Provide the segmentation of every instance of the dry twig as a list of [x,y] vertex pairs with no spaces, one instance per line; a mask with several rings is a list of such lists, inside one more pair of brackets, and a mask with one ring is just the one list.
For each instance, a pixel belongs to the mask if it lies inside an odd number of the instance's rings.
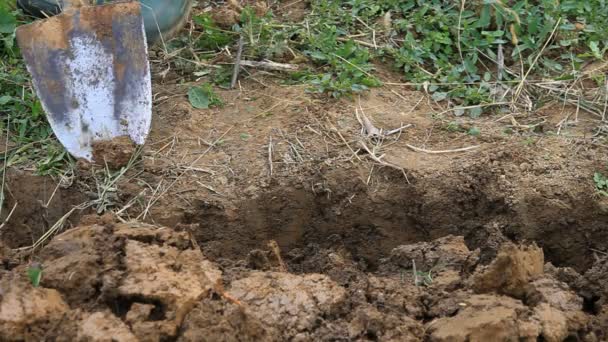
[[238,47],[237,54],[234,66],[230,89],[234,89],[237,83],[238,78],[241,64],[241,59],[243,48],[244,43],[243,38],[241,35],[238,42]]
[[269,174],[271,178],[273,174],[273,150],[272,135],[269,135],[268,152],[269,171]]
[[472,150],[480,147],[481,146],[477,145],[461,148],[445,150],[429,150],[413,146],[414,145],[406,144],[407,147],[417,152],[420,152],[430,154],[440,154],[453,153],[464,152]]
[[244,66],[256,68],[273,71],[280,71],[284,72],[297,71],[299,68],[299,66],[295,64],[280,63],[267,60],[263,61],[257,61],[241,60],[240,63],[241,66]]
[[17,203],[16,201],[13,207],[4,220],[0,226],[0,236],[2,235],[1,232],[2,228],[7,224],[14,212],[18,205],[18,201]]

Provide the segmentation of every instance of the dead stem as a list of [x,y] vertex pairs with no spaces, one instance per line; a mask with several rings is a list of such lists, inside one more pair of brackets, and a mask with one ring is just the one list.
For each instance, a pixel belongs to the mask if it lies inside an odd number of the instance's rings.
[[16,201],[13,207],[9,213],[0,226],[0,235],[2,235],[1,231],[8,222],[13,214],[18,205],[18,201],[17,203]]
[[272,177],[273,173],[273,148],[272,135],[269,135],[268,152],[269,173],[269,176]]
[[454,149],[444,150],[430,150],[419,148],[409,144],[406,144],[407,147],[417,152],[420,152],[430,154],[440,154],[453,153],[464,152],[479,148],[481,146],[477,145],[467,147]]
[[233,73],[231,83],[230,89],[234,89],[236,86],[238,79],[239,73],[241,66],[241,59],[244,43],[242,35],[239,37],[237,55],[235,60]]

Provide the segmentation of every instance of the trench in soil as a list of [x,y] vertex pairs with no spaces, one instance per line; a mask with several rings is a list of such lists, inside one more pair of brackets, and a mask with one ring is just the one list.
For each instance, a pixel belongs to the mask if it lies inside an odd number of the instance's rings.
[[[501,245],[508,241],[539,244],[544,250],[545,260],[557,266],[570,266],[583,273],[595,262],[594,250],[601,250],[608,240],[606,225],[608,215],[598,200],[577,186],[559,190],[559,201],[538,183],[538,191],[526,192],[520,184],[510,190],[504,186],[504,178],[477,161],[462,168],[425,176],[412,175],[407,183],[399,172],[387,170],[377,174],[383,180],[370,187],[363,181],[356,169],[341,168],[304,177],[289,177],[277,179],[251,197],[206,196],[192,202],[192,207],[170,222],[155,222],[182,231],[181,225],[188,225],[204,254],[223,271],[225,285],[238,278],[242,269],[263,269],[269,264],[262,259],[270,255],[268,243],[271,239],[278,243],[283,260],[287,263],[290,273],[324,273],[345,289],[357,291],[356,277],[349,266],[342,272],[326,261],[334,251],[353,260],[357,272],[368,272],[381,276],[385,272],[386,260],[393,248],[401,245],[430,241],[449,235],[463,236],[469,250],[480,249],[480,264],[488,263],[494,259]],[[75,191],[74,187],[56,190],[54,201],[47,202],[57,185],[48,179],[13,173],[9,179],[8,207],[19,204],[9,225],[0,238],[10,248],[29,245],[73,206],[83,202],[83,194]],[[166,309],[161,302],[146,297],[109,297],[105,304],[115,316],[124,319],[134,303],[152,304],[154,308],[149,317],[150,321],[164,321]],[[596,293],[580,293],[584,312],[598,316],[602,298]],[[416,319],[425,324],[437,317],[429,311],[423,311]],[[76,214],[70,222],[74,225],[88,225]],[[3,265],[6,270],[18,265]],[[109,247],[111,254],[119,251]],[[256,256],[261,256],[260,262],[256,264]],[[46,209],[41,206],[50,202]]]
[[[529,202],[509,205],[509,199],[496,194],[496,185],[490,177],[472,178],[466,183],[455,183],[450,187],[427,180],[417,181],[408,184],[396,178],[384,189],[372,193],[360,180],[353,177],[338,178],[324,177],[305,183],[298,183],[271,187],[257,197],[232,204],[202,200],[195,204],[196,208],[184,214],[183,223],[197,225],[196,238],[208,257],[215,260],[223,258],[237,260],[245,258],[252,249],[265,247],[266,241],[275,240],[293,268],[297,270],[298,258],[290,259],[290,251],[312,245],[321,248],[335,249],[341,247],[349,251],[364,271],[375,271],[380,259],[387,256],[393,248],[400,245],[433,240],[450,234],[463,236],[470,250],[480,248],[482,262],[491,260],[502,242],[506,241],[536,243],[543,248],[546,260],[557,266],[571,266],[580,272],[589,268],[594,260],[591,246],[600,246],[607,241],[606,229],[607,215],[600,212],[593,202],[585,198],[571,198],[571,210],[565,213],[551,200],[541,196],[528,198]],[[306,270],[314,273],[323,270]]]
[[[272,185],[261,191],[256,197],[233,201],[204,198],[195,201],[192,209],[185,212],[178,223],[195,225],[194,234],[206,256],[213,260],[223,259],[242,260],[254,248],[266,249],[268,240],[275,240],[288,261],[297,269],[298,259],[290,260],[290,251],[312,245],[322,248],[343,248],[348,250],[365,271],[374,271],[380,259],[387,256],[393,248],[400,245],[436,239],[450,234],[463,236],[470,250],[480,248],[482,262],[491,260],[500,244],[508,240],[515,242],[534,242],[543,248],[546,260],[557,266],[570,266],[581,272],[590,267],[594,260],[593,249],[603,246],[608,240],[608,215],[600,209],[594,199],[579,192],[572,194],[565,192],[562,199],[570,205],[566,213],[553,199],[540,194],[536,196],[527,195],[515,200],[500,187],[500,176],[489,173],[482,166],[467,170],[467,176],[414,178],[408,183],[403,180],[398,172],[386,172],[385,186],[370,188],[353,172],[341,170],[314,176],[306,180],[289,180],[285,183]],[[3,233],[2,238],[6,245],[13,248],[30,244],[75,204],[81,203],[83,195],[70,189],[57,191],[52,205],[44,209],[40,207],[55,188],[55,183],[45,178],[21,175],[9,178],[11,194],[7,199],[7,207],[11,207],[18,200],[18,208],[11,219],[12,223]],[[72,223],[78,222],[78,216],[73,216]]]

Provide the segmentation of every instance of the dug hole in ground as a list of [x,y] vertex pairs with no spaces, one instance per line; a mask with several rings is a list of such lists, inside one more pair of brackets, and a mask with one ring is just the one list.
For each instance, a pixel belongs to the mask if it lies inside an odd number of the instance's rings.
[[[585,126],[585,113],[580,112],[580,123],[567,135],[535,135],[522,125],[513,125],[516,134],[504,134],[505,124],[487,116],[474,121],[458,118],[460,127],[479,127],[479,136],[445,128],[451,117],[437,118],[422,93],[403,87],[380,87],[351,100],[328,100],[305,93],[305,87],[282,85],[272,77],[252,70],[253,77],[243,78],[236,90],[216,91],[225,103],[221,108],[194,110],[185,96],[189,84],[179,84],[177,75],[163,75],[156,69],[154,123],[149,141],[124,171],[109,172],[102,166],[79,164],[67,180],[35,176],[28,170],[8,169],[0,242],[0,340],[55,341],[608,341],[608,198],[596,194],[591,175],[606,166],[606,148],[583,139],[591,128]],[[551,128],[565,117],[561,104],[536,114]],[[35,288],[26,274],[34,261],[44,269],[39,286]],[[121,158],[134,152],[117,147],[105,149],[109,164]],[[61,231],[33,251],[29,247],[60,222]],[[371,127],[397,132],[385,136]],[[385,79],[399,79],[396,75],[384,72]]]

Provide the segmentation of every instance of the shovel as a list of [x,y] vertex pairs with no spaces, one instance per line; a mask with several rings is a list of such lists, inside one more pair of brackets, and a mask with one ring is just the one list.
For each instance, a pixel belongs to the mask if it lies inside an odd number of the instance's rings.
[[79,6],[80,0],[70,0],[63,3],[70,6],[59,15],[19,27],[16,33],[18,44],[21,50],[35,90],[47,115],[51,127],[59,140],[69,153],[75,157],[92,161],[94,145],[99,142],[109,141],[119,137],[127,137],[136,145],[143,145],[150,129],[152,109],[151,81],[144,25],[139,2],[125,2],[96,6]]

